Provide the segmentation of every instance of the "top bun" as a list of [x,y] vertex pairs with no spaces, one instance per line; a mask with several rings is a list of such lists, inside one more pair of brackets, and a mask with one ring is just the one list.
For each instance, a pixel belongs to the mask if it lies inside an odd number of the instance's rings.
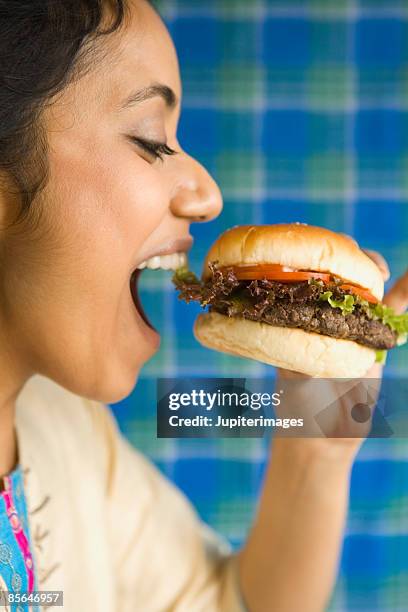
[[301,270],[308,270],[330,273],[352,283],[368,289],[378,300],[382,300],[384,292],[384,284],[381,272],[376,264],[362,251],[354,240],[346,235],[333,232],[325,228],[299,223],[289,224],[235,226],[222,234],[211,247],[205,260],[203,271],[203,280],[207,279],[212,275],[207,263],[215,261],[221,266],[249,264],[278,264]]

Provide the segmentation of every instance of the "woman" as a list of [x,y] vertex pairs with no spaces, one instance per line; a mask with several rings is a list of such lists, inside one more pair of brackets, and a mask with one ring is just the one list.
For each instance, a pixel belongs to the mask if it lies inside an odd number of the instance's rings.
[[[1,168],[0,353],[0,474],[4,475],[0,512],[0,576],[9,592],[63,591],[65,611],[213,611],[323,610],[333,582],[347,500],[349,471],[360,441],[306,440],[276,440],[256,521],[246,545],[237,556],[197,518],[186,499],[121,437],[106,404],[126,397],[134,387],[140,367],[158,350],[159,336],[145,322],[134,302],[133,270],[152,256],[186,252],[191,245],[190,222],[212,220],[222,210],[219,190],[205,170],[182,150],[177,140],[181,87],[176,55],[168,33],[152,7],[144,0],[4,0],[1,4],[0,159]],[[401,311],[407,306],[408,277],[398,282],[387,300]],[[38,603],[19,603],[23,610]]]

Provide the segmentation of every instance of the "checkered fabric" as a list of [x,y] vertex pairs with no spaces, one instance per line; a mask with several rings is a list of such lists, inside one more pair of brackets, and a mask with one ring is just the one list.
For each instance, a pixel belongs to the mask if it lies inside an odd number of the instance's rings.
[[[175,41],[180,60],[184,91],[183,110],[179,132],[181,144],[210,170],[223,190],[225,205],[222,215],[213,223],[194,226],[195,245],[191,255],[191,266],[197,273],[209,244],[226,228],[236,224],[301,221],[354,235],[361,245],[381,251],[389,261],[394,278],[408,265],[408,5],[404,0],[203,0],[164,0],[158,5]],[[146,272],[142,276],[142,302],[162,336],[161,351],[145,366],[133,395],[114,407],[121,428],[135,446],[142,450],[187,494],[205,520],[239,546],[244,540],[253,515],[268,451],[264,441],[255,439],[177,440],[156,438],[156,378],[162,376],[274,376],[272,367],[206,350],[198,345],[190,331],[199,308],[178,301],[166,272]],[[330,609],[346,611],[408,611],[408,440],[370,440],[364,444],[353,469],[350,508],[338,581]],[[390,353],[386,371],[393,376],[408,375],[408,347]]]

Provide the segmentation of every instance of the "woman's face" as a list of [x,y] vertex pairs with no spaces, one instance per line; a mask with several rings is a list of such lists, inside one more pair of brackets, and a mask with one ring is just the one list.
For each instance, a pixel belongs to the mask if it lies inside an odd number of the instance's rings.
[[[159,336],[143,319],[132,298],[130,286],[132,273],[139,264],[155,254],[185,251],[190,247],[189,223],[198,217],[212,218],[220,212],[221,204],[219,190],[202,166],[180,149],[176,136],[181,97],[180,76],[175,51],[165,27],[149,5],[142,0],[132,4],[129,21],[123,29],[102,41],[106,52],[80,80],[65,89],[54,104],[45,110],[44,121],[49,147],[49,182],[41,197],[41,214],[38,226],[18,235],[6,235],[3,242],[1,313],[13,359],[25,365],[28,371],[42,373],[76,393],[106,402],[117,401],[129,394],[134,387],[139,370],[159,347]],[[162,153],[162,160],[155,156],[151,141],[165,143],[178,153],[171,156]]]

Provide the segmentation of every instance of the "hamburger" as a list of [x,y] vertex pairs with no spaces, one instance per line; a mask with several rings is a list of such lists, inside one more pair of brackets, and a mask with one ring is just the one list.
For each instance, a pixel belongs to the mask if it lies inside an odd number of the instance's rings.
[[201,280],[186,267],[177,270],[173,278],[180,299],[199,302],[208,311],[197,316],[194,328],[195,337],[204,346],[316,377],[346,378],[363,376],[376,360],[384,362],[386,351],[407,341],[408,325],[408,314],[396,315],[392,309],[383,304],[384,282],[379,268],[350,237],[322,228],[299,223],[273,225],[237,226],[224,232],[211,247],[205,259]]

